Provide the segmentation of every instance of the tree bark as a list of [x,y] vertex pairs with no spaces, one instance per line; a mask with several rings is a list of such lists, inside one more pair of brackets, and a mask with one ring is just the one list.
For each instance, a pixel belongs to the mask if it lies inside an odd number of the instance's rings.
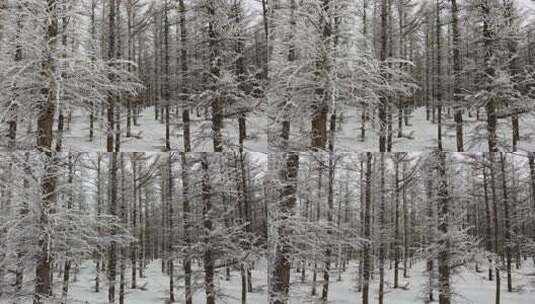
[[[172,304],[175,302],[174,287],[174,256],[173,252],[174,240],[174,214],[173,189],[174,183],[173,183],[172,160],[172,153],[168,153],[167,158],[167,180],[168,178],[167,187],[167,193],[168,215],[168,225],[169,237],[168,244],[169,256],[168,262],[169,284],[169,300]],[[167,110],[169,109],[167,105]]]
[[292,247],[289,237],[292,233],[292,228],[284,221],[293,215],[296,203],[297,181],[299,165],[299,154],[294,152],[278,154],[285,159],[284,167],[280,173],[283,180],[281,182],[283,183],[279,208],[281,215],[280,219],[282,224],[278,227],[276,248],[275,257],[271,282],[270,304],[287,304],[289,291],[290,277],[290,262],[289,257]]
[[500,152],[501,173],[502,185],[503,196],[504,216],[504,239],[506,262],[507,280],[507,284],[508,292],[512,292],[512,282],[511,267],[512,259],[511,236],[510,226],[509,207],[509,198],[507,186],[505,165],[506,161],[505,154]]
[[[108,257],[107,272],[109,285],[108,290],[108,304],[115,304],[116,297],[115,292],[117,257],[117,251],[116,253],[117,246],[116,241],[112,239],[108,251]],[[109,216],[117,216],[117,153],[111,153],[110,158],[110,191]],[[116,227],[112,227],[110,231],[111,237],[115,236],[118,232]]]
[[438,150],[443,152],[442,133],[442,94],[443,96],[441,79],[442,75],[442,55],[441,42],[442,36],[440,12],[441,12],[440,5],[440,0],[436,0],[436,38],[435,36],[436,44],[436,49],[435,74],[436,95],[437,111],[437,134]]
[[[180,40],[181,44],[180,51],[181,73],[181,89],[182,99],[187,100],[188,86],[188,56],[187,49],[186,45],[188,40],[187,38],[186,17],[186,9],[185,5],[184,0],[179,0],[180,24]],[[190,125],[190,113],[189,106],[185,101],[184,103],[182,113],[183,130],[183,134],[184,152],[191,152]]]
[[[109,64],[113,66],[112,60],[114,59],[116,54],[115,45],[115,36],[116,28],[115,24],[116,12],[116,0],[109,0],[108,25],[109,26],[108,33],[108,58],[107,58],[110,62]],[[107,131],[107,152],[114,152],[114,127],[115,125],[114,116],[115,98],[111,92],[108,95],[108,99],[107,118],[108,122]],[[114,81],[114,76],[110,73],[109,79],[112,84]]]
[[450,243],[448,233],[449,207],[450,201],[448,180],[446,168],[446,153],[440,152],[435,152],[436,156],[436,166],[437,174],[440,178],[438,192],[438,219],[439,217],[438,230],[440,231],[441,235],[439,239],[438,265],[439,277],[439,304],[451,304],[450,275]]
[[[203,226],[205,230],[205,233],[210,233],[213,229],[212,213],[211,190],[209,166],[209,158],[207,153],[201,153],[202,182],[203,222]],[[204,238],[205,247],[203,256],[204,272],[205,277],[204,280],[204,284],[206,296],[206,304],[215,304],[215,296],[214,273],[215,268],[214,265],[214,254],[211,247],[210,235],[205,235]]]
[[[387,22],[389,13],[388,9],[387,0],[381,0],[380,31],[381,29],[380,38],[381,43],[380,46],[379,59],[382,65],[382,69],[386,69],[387,49],[387,38],[388,40],[387,32],[388,22]],[[386,95],[382,95],[379,107],[379,122],[380,126],[379,147],[379,152],[387,152],[387,114],[388,100]],[[383,72],[383,76],[387,76],[385,72]]]
[[373,154],[367,151],[366,156],[366,163],[365,186],[365,195],[364,218],[364,234],[363,236],[366,241],[363,246],[363,265],[362,269],[363,274],[362,291],[362,304],[369,304],[369,290],[370,274],[371,260],[370,256],[371,248],[371,234],[370,230],[371,216],[371,202],[372,164],[372,160]]
[[460,46],[460,39],[459,22],[457,0],[450,0],[451,4],[452,40],[453,51],[452,49],[453,56],[453,68],[454,104],[455,112],[456,134],[457,152],[464,152],[463,122],[462,110],[460,105],[461,101],[462,88],[461,87],[462,83],[461,78],[462,68]]
[[169,63],[170,59],[169,54],[169,27],[170,27],[168,15],[168,0],[164,0],[164,74],[165,78],[164,85],[163,94],[165,106],[165,151],[169,152],[171,150],[170,137],[170,78]]
[[189,195],[189,189],[190,185],[189,180],[189,166],[186,153],[181,153],[182,175],[182,183],[183,205],[183,210],[184,240],[186,248],[185,249],[185,256],[183,262],[184,273],[185,291],[185,304],[192,304],[192,298],[193,294],[192,283],[191,252],[190,253],[191,239],[191,215]]
[[[219,82],[219,79],[221,71],[220,44],[219,45],[220,34],[218,28],[219,28],[216,11],[217,9],[214,1],[208,1],[206,7],[208,15],[208,35],[209,43],[210,65],[210,74],[211,72],[213,82]],[[213,146],[214,152],[223,152],[223,139],[222,135],[223,123],[223,100],[221,96],[215,96],[211,102],[212,128]]]
[[386,211],[385,207],[386,201],[385,176],[385,153],[380,153],[380,200],[378,220],[379,234],[379,246],[378,250],[379,268],[379,279],[378,304],[384,304],[384,273],[386,238],[385,215]]

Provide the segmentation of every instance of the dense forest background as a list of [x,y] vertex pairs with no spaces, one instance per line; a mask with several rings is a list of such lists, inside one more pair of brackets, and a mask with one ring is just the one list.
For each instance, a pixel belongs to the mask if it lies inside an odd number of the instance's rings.
[[241,149],[258,152],[296,150],[379,151],[417,152],[437,149],[448,151],[533,151],[533,47],[534,2],[522,0],[383,0],[298,1],[294,0],[199,0],[195,1],[107,0],[1,0],[0,11],[1,71],[0,75],[3,145],[5,149],[42,149],[58,151],[68,148],[78,151],[193,151],[216,152]]
[[531,304],[535,296],[535,36],[535,1],[525,0],[0,0],[0,304],[268,303],[273,304],[304,303],[422,303]]

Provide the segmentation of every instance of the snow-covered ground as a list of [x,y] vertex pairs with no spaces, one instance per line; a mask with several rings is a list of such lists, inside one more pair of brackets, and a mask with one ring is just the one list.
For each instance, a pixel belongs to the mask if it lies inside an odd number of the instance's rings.
[[[394,115],[393,152],[411,152],[428,151],[437,147],[437,133],[438,126],[427,120],[425,107],[421,107],[414,110],[409,119],[409,126],[403,126],[403,138],[397,138],[397,119]],[[360,152],[364,151],[379,152],[379,145],[378,124],[373,128],[372,122],[367,122],[366,138],[363,143],[360,139],[360,114],[355,111],[346,111],[343,115],[343,123],[337,134],[336,146],[339,151],[345,151]],[[484,121],[476,121],[475,112],[472,117],[463,116],[464,122],[465,151],[488,151],[487,140],[484,136],[486,125]],[[533,131],[535,127],[535,119],[531,116],[526,115],[520,117],[520,135],[519,150],[535,151],[535,135]],[[447,113],[443,113],[443,146],[446,151],[456,151],[455,125],[452,117],[448,117]],[[512,133],[510,120],[499,120],[498,136],[504,146],[512,147]],[[484,119],[485,113],[481,112],[480,119]]]
[[[482,266],[483,273],[476,273],[473,269],[464,271],[453,279],[453,287],[456,293],[453,303],[466,304],[485,304],[494,303],[495,291],[495,281],[486,281],[486,273]],[[139,279],[138,284],[141,288],[135,289],[127,288],[125,303],[132,304],[165,304],[168,296],[168,277],[161,272],[161,265],[159,261],[155,261],[147,267],[145,279]],[[400,285],[404,288],[392,289],[392,272],[387,266],[385,277],[385,304],[403,304],[424,303],[422,290],[427,278],[424,273],[425,263],[417,263],[409,272],[409,278],[400,280]],[[504,273],[502,281],[501,304],[533,304],[535,299],[535,267],[531,261],[525,261],[521,270],[514,270],[513,281],[514,293],[509,293],[506,289],[506,279]],[[94,292],[95,267],[92,262],[86,262],[81,266],[77,281],[72,283],[69,303],[100,304],[107,304],[107,288],[105,281],[100,293]],[[356,304],[361,303],[361,294],[356,291],[356,264],[351,264],[347,271],[342,274],[342,280],[337,282],[337,270],[333,270],[329,289],[329,304]],[[225,281],[222,267],[218,273],[217,287],[220,294],[217,303],[241,303],[241,282],[239,271],[233,270],[230,281]],[[253,273],[253,292],[247,294],[247,303],[256,304],[268,304],[267,289],[266,263],[259,260]],[[301,283],[299,274],[292,270],[292,278],[290,303],[294,304],[309,303],[319,303],[319,298],[311,296],[311,271],[307,272],[307,279],[306,283]],[[179,264],[176,271],[177,278],[175,296],[178,303],[183,303],[183,282],[182,271]],[[204,289],[198,288],[194,295],[194,304],[205,304],[205,299]],[[378,284],[376,280],[371,282],[370,299],[371,303],[376,303]],[[198,286],[202,286],[202,272],[195,274]],[[316,289],[321,295],[321,286],[319,282]],[[127,286],[129,286],[129,271],[127,271]],[[375,279],[379,278],[377,273]]]
[[[403,125],[403,137],[397,138],[397,116],[393,117],[393,152],[418,152],[429,151],[437,147],[437,125],[426,119],[425,106],[415,109],[410,115],[408,126]],[[358,111],[344,111],[339,117],[336,136],[336,150],[340,152],[379,152],[379,123],[367,122],[365,142],[360,140],[361,115]],[[122,123],[121,152],[156,152],[164,150],[165,125],[154,118],[154,107],[148,107],[141,112],[137,126],[132,125],[132,137],[127,138],[124,117]],[[65,150],[85,152],[98,151],[106,151],[106,130],[100,121],[95,121],[95,137],[93,141],[88,141],[89,133],[88,113],[78,110],[73,113],[70,129],[64,132],[64,140]],[[465,113],[463,119],[465,152],[488,151],[484,113],[480,114],[480,121],[476,121],[475,113],[470,117]],[[267,120],[263,113],[249,114],[247,121],[247,139],[245,143],[245,150],[264,153],[268,152],[267,135]],[[193,151],[213,152],[209,121],[192,113],[192,129],[191,134]],[[535,115],[527,114],[520,117],[520,141],[518,145],[518,151],[535,151]],[[456,152],[455,124],[452,116],[445,111],[443,121],[443,147],[445,151]],[[499,144],[502,151],[512,151],[512,133],[510,119],[500,119],[498,129]],[[309,136],[304,135],[309,127],[309,121],[294,121],[292,138],[303,151],[309,144]],[[181,117],[172,117],[171,146],[173,151],[182,151],[183,147]],[[238,144],[238,121],[227,119],[224,125],[224,139],[227,146],[235,148]],[[34,134],[28,134],[26,126],[19,128],[19,146],[24,147],[33,147]]]
[[[122,125],[121,152],[139,152],[162,151],[165,146],[165,125],[155,119],[154,110],[153,106],[143,110],[139,118],[137,127],[132,124],[132,133],[133,137],[128,138],[125,136],[126,128],[126,123],[123,121]],[[88,152],[91,151],[106,151],[106,130],[102,128],[100,122],[95,122],[95,139],[91,142],[88,140],[89,136],[89,119],[88,114],[81,111],[76,111],[72,117],[71,129],[64,132],[64,142],[67,150]],[[250,151],[254,151],[263,152],[267,150],[267,135],[265,119],[260,115],[250,114],[247,120],[248,138],[245,143],[245,148]],[[195,140],[198,136],[202,123],[208,124],[209,130],[209,123],[192,113],[191,117],[192,121],[192,131],[191,136],[193,141],[192,148],[196,151],[200,151],[209,152],[213,151],[211,138],[206,137],[202,140],[198,141]],[[175,123],[171,130],[171,146],[173,150],[183,151],[182,129],[181,125],[176,125],[176,122],[181,122],[181,117],[172,117],[171,121]],[[238,145],[238,124],[237,120],[225,120],[224,138],[228,141],[229,145]],[[205,124],[205,129],[204,133],[208,132]]]

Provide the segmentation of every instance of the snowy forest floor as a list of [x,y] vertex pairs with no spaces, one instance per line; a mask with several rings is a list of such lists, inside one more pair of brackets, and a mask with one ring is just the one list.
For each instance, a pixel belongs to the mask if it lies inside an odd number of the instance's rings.
[[[131,137],[126,138],[126,118],[123,112],[121,127],[121,152],[154,152],[163,151],[165,146],[165,124],[155,118],[154,107],[147,107],[140,112],[137,126],[132,122]],[[89,142],[89,112],[77,110],[72,113],[70,127],[63,132],[63,142],[66,150],[85,152],[97,152],[106,151],[106,129],[104,124],[96,119],[94,123],[94,140]],[[245,142],[245,150],[250,151],[267,152],[267,138],[266,121],[261,114],[250,114],[247,118],[247,138]],[[203,116],[198,117],[194,111],[191,115],[191,128],[192,148],[194,152],[212,152],[211,125]],[[171,150],[183,151],[183,132],[181,116],[176,116],[174,110],[171,114]],[[226,146],[238,146],[238,123],[236,119],[230,120],[226,119],[224,123],[223,133]],[[18,149],[33,149],[33,134],[28,132],[28,125],[19,127],[18,134]]]
[[[132,137],[128,138],[125,136],[126,128],[126,123],[122,122],[121,152],[162,151],[165,146],[165,124],[155,119],[154,107],[148,107],[141,111],[137,127],[132,122]],[[93,142],[88,141],[89,127],[89,117],[79,111],[73,114],[72,129],[64,134],[66,146],[75,151],[106,151],[106,133],[99,122],[95,122],[95,138]],[[248,138],[245,143],[246,150],[253,151],[267,151],[267,134],[265,120],[261,115],[250,114],[247,119]],[[209,136],[210,122],[198,116],[193,111],[191,115],[192,125],[192,147],[195,152],[208,152],[213,151],[211,137]],[[171,122],[171,149],[179,151],[183,150],[182,134],[183,130],[180,116],[176,117],[172,111]],[[224,139],[228,141],[227,145],[238,145],[238,120],[224,120]],[[179,120],[181,124],[176,124]]]
[[[397,135],[397,116],[393,116],[393,152],[417,152],[430,151],[437,147],[437,124],[426,119],[426,107],[419,107],[410,113],[408,126],[404,125],[401,139]],[[165,124],[155,119],[154,106],[141,110],[137,125],[132,124],[132,137],[126,138],[126,126],[124,114],[121,126],[121,152],[149,152],[162,151],[165,146]],[[361,141],[361,113],[356,111],[345,111],[339,116],[336,137],[336,150],[340,152],[370,152],[379,151],[379,126],[367,121],[365,141]],[[106,129],[100,121],[95,121],[95,136],[93,141],[89,141],[89,114],[77,109],[73,114],[70,129],[63,131],[65,150],[89,152],[106,150]],[[487,143],[485,115],[483,111],[478,122],[474,112],[471,118],[463,114],[464,142],[466,152],[488,151]],[[268,129],[267,120],[261,112],[247,116],[247,138],[244,145],[247,151],[268,153],[267,133]],[[213,152],[211,136],[211,122],[202,116],[198,117],[193,111],[191,115],[192,123],[191,137],[194,152]],[[535,151],[535,116],[526,114],[520,117],[520,140],[518,146],[518,151]],[[443,123],[443,146],[445,151],[456,151],[455,122],[445,109]],[[500,119],[498,130],[499,143],[503,151],[512,151],[512,132],[510,119]],[[173,112],[171,131],[171,149],[177,151],[183,151],[183,145],[181,117]],[[225,120],[223,133],[226,147],[238,146],[238,121],[234,120]],[[19,149],[26,147],[34,147],[26,127],[19,128]],[[300,147],[308,147],[310,137],[294,134],[293,138]],[[309,126],[309,122],[301,121],[293,131],[302,135]]]
[[[130,289],[130,271],[126,272],[127,288],[125,298],[125,303],[132,304],[164,304],[168,296],[168,288],[169,280],[167,275],[161,272],[161,261],[153,261],[147,268],[145,272],[145,278],[138,279],[138,289]],[[453,277],[453,289],[456,294],[453,303],[466,304],[486,304],[494,302],[495,292],[495,281],[487,281],[487,270],[483,264],[480,274],[472,270],[465,270]],[[385,264],[385,303],[400,304],[424,303],[424,290],[427,279],[425,272],[425,263],[418,262],[409,271],[409,278],[403,279],[400,272],[400,285],[404,288],[392,289],[393,271]],[[505,272],[502,274],[501,303],[510,304],[531,304],[535,298],[535,267],[531,261],[524,261],[522,269],[513,271],[513,283],[514,293],[507,292]],[[107,304],[107,282],[102,282],[102,290],[98,293],[94,292],[95,267],[93,262],[85,262],[80,267],[80,272],[77,276],[77,281],[72,283],[69,303],[98,304]],[[356,280],[358,263],[352,263],[342,275],[342,281],[337,281],[338,273],[336,269],[332,270],[329,291],[329,303],[336,304],[350,304],[361,303],[361,295],[356,290]],[[220,268],[217,274],[218,303],[240,303],[241,285],[240,273],[238,269],[232,269],[230,282],[225,280],[224,268]],[[311,297],[311,282],[312,272],[307,269],[306,283],[301,283],[300,278],[301,274],[292,271],[292,281],[290,289],[290,303],[294,304],[309,303],[320,303],[321,281],[317,283],[318,297]],[[263,260],[258,262],[253,272],[253,292],[247,294],[247,303],[256,304],[267,304],[267,285],[266,264]],[[180,265],[177,264],[175,274],[177,274],[175,296],[178,303],[183,303],[183,279]],[[374,304],[377,300],[378,273],[375,273],[370,288],[370,299]],[[194,304],[205,304],[205,296],[203,288],[198,288],[194,295]],[[200,270],[195,276],[197,286],[202,286],[202,274]],[[61,279],[56,279],[57,294],[61,293]],[[105,281],[105,274],[101,274],[101,279]],[[317,274],[319,279],[323,274]]]
[[[393,151],[412,152],[432,151],[437,145],[437,125],[427,120],[425,106],[415,109],[410,115],[408,126],[403,125],[403,137],[397,138],[397,118],[394,117]],[[125,127],[123,122],[121,152],[162,151],[165,137],[165,125],[154,118],[154,107],[149,107],[142,111],[137,126],[132,126],[132,137],[128,138],[124,137]],[[355,111],[346,111],[338,126],[336,146],[338,151],[356,152],[369,151],[379,151],[378,126],[368,122],[365,142],[360,140],[361,115]],[[105,130],[101,129],[100,123],[96,123],[96,133],[94,142],[88,142],[88,119],[82,112],[78,112],[73,115],[71,131],[64,132],[65,144],[74,151],[105,151],[106,137]],[[268,152],[267,137],[267,120],[260,114],[250,114],[247,120],[248,138],[244,144],[247,151]],[[465,151],[487,151],[486,128],[486,121],[477,121],[474,112],[472,117],[464,116],[464,125]],[[210,129],[210,122],[192,112],[192,137],[194,141],[194,151],[212,151],[211,137],[199,135],[208,133]],[[535,117],[526,115],[520,117],[520,134],[519,151],[535,151],[535,132]],[[456,151],[455,125],[452,119],[445,110],[443,122],[443,143],[445,151]],[[224,136],[229,146],[238,144],[238,126],[236,120],[225,120]],[[498,131],[502,146],[508,147],[512,146],[510,121],[502,119]],[[174,124],[172,128],[171,135],[171,145],[174,150],[182,151],[183,147],[182,138],[182,126]],[[173,117],[172,121],[181,121],[181,117]],[[484,119],[484,113],[480,113],[480,119]],[[308,137],[296,140],[308,141]]]
[[[426,107],[418,107],[410,115],[409,126],[403,126],[403,138],[397,138],[397,116],[393,116],[393,152],[420,152],[433,150],[437,145],[437,125],[426,119]],[[340,151],[360,152],[365,151],[379,151],[379,143],[378,124],[374,128],[372,122],[367,122],[366,138],[364,142],[360,139],[361,114],[354,111],[345,111],[342,122],[338,127],[336,147]],[[480,121],[477,122],[475,112],[472,117],[463,114],[464,124],[464,133],[465,151],[488,151],[486,132],[486,122],[481,120],[486,118],[483,110],[480,114]],[[535,118],[528,115],[520,116],[520,134],[519,151],[535,151],[535,134],[531,131],[535,129]],[[452,117],[448,117],[446,109],[443,114],[443,145],[445,151],[456,151],[455,124]],[[508,147],[512,146],[512,132],[510,120],[499,119],[498,136],[501,144]]]

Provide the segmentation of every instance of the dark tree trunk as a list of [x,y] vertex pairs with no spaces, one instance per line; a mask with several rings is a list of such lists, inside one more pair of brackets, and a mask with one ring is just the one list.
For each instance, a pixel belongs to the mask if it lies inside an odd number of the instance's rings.
[[272,275],[270,299],[270,304],[287,304],[289,291],[290,277],[290,265],[289,255],[292,249],[289,238],[292,232],[291,226],[284,224],[284,221],[293,215],[296,203],[297,181],[299,165],[299,154],[294,152],[281,153],[280,156],[286,158],[285,168],[280,171],[283,185],[280,202],[281,220],[283,224],[279,226],[277,235],[278,239],[276,247],[275,258]]
[[462,89],[461,87],[462,83],[461,76],[462,68],[460,48],[460,38],[458,10],[457,1],[455,0],[450,0],[451,2],[452,41],[453,47],[452,54],[453,52],[453,71],[454,77],[453,81],[454,91],[454,107],[456,108],[455,112],[456,134],[457,152],[464,152],[463,122],[462,111],[460,103],[462,99]]
[[[116,295],[115,293],[117,254],[116,250],[117,246],[115,239],[110,242],[110,246],[108,250],[108,256],[107,273],[109,285],[108,290],[108,304],[115,304]],[[112,216],[117,216],[117,153],[111,153],[110,160],[110,192],[109,215]],[[117,234],[117,228],[112,226],[110,233],[112,237]]]
[[442,55],[441,42],[442,36],[440,12],[441,10],[440,1],[438,0],[436,2],[436,38],[435,36],[436,44],[436,49],[435,74],[436,95],[437,111],[437,134],[438,150],[443,152],[442,133],[442,107],[443,109],[442,100],[442,85],[441,80],[442,74]]
[[[381,3],[380,28],[380,42],[381,40],[379,58],[384,69],[386,68],[387,50],[387,32],[388,22],[387,22],[389,13],[388,10],[387,0],[382,0]],[[379,107],[379,121],[380,127],[379,148],[379,152],[387,152],[387,113],[388,101],[387,96],[381,96],[381,101]],[[383,76],[386,76],[386,73],[383,73]]]
[[[56,41],[58,34],[58,23],[57,6],[58,4],[56,0],[48,0],[46,9],[47,19],[45,38],[48,54],[46,61],[42,65],[42,74],[47,80],[47,85],[42,91],[42,95],[46,97],[41,103],[41,111],[37,121],[38,132],[37,141],[37,148],[39,152],[44,153],[45,157],[45,162],[44,175],[41,181],[41,192],[42,200],[39,221],[44,230],[49,223],[49,213],[53,211],[56,201],[55,155],[52,151],[53,128],[56,93],[54,74],[56,68],[55,65],[54,55],[56,50]],[[52,296],[52,282],[51,278],[52,270],[52,261],[50,249],[50,238],[47,232],[43,230],[39,239],[38,246],[39,250],[36,263],[35,290],[33,300],[34,304],[41,304],[46,302],[46,298]]]
[[505,165],[506,161],[504,153],[500,153],[501,172],[502,186],[503,195],[504,217],[504,239],[506,262],[507,280],[507,284],[508,292],[512,292],[512,282],[511,267],[512,259],[511,236],[510,226],[509,207],[509,198],[507,186]]
[[173,189],[174,185],[173,181],[172,160],[172,153],[168,153],[167,157],[168,159],[167,168],[167,191],[168,217],[168,229],[169,233],[168,246],[169,253],[168,262],[169,284],[169,300],[172,304],[175,302],[174,287],[174,256],[173,252],[174,240],[174,214]]
[[[184,0],[179,0],[180,24],[180,40],[181,44],[180,51],[181,75],[181,99],[187,100],[188,86],[187,78],[188,70],[188,55],[186,46],[187,42],[186,15],[186,9],[185,5]],[[184,152],[191,152],[190,125],[190,113],[189,106],[186,101],[184,103],[182,112],[183,132]]]
[[379,279],[378,304],[384,304],[384,272],[385,256],[386,238],[385,215],[386,211],[385,207],[386,201],[385,176],[385,153],[381,153],[380,156],[380,200],[378,220],[379,234],[379,246],[378,250],[379,268]]
[[[366,155],[366,163],[365,186],[365,195],[364,218],[364,234],[363,236],[365,240],[371,241],[370,222],[371,224],[371,202],[372,164],[372,160],[373,154],[369,152]],[[362,304],[369,304],[369,285],[370,279],[371,257],[370,258],[371,251],[371,247],[370,242],[365,242],[363,246],[363,263],[362,270],[363,274],[362,291]]]
[[191,231],[190,218],[191,214],[189,196],[189,189],[190,185],[189,180],[189,166],[186,153],[181,153],[182,171],[182,183],[183,205],[183,215],[184,235],[184,239],[186,254],[183,261],[185,289],[185,304],[192,304],[192,298],[193,294],[192,285],[192,273],[190,252],[191,240]]
[[[219,41],[220,37],[217,21],[216,10],[216,4],[211,0],[206,7],[208,15],[208,35],[209,43],[210,65],[210,72],[214,82],[218,82],[219,80],[221,70],[220,45]],[[214,152],[223,152],[223,139],[222,135],[223,123],[223,114],[224,110],[223,105],[223,100],[221,96],[215,96],[211,102],[212,128],[213,146]]]
[[448,223],[450,198],[448,193],[449,189],[448,180],[446,169],[446,154],[442,152],[436,152],[436,166],[437,174],[440,178],[438,192],[438,219],[439,217],[438,230],[440,231],[441,235],[439,239],[438,266],[439,276],[439,304],[451,304],[450,277],[450,245],[448,233]]
[[[115,36],[116,28],[115,24],[116,12],[116,0],[109,0],[108,27],[109,25],[108,34],[108,60],[113,60],[116,54],[115,45]],[[107,152],[114,152],[114,127],[115,125],[114,116],[115,98],[110,92],[108,95],[108,99],[107,118],[108,122],[107,131]],[[114,78],[113,74],[110,74],[109,77],[110,82],[113,83],[114,82]]]
[[[486,167],[483,167],[483,176],[484,198],[486,214],[486,223],[487,221],[486,230],[486,250],[490,253],[492,250],[492,235],[491,210],[489,202],[488,192],[488,188],[487,171]],[[493,258],[489,257],[489,264],[488,275],[489,281],[493,281],[493,276],[492,259]],[[497,229],[497,227],[494,228]]]
[[164,73],[165,77],[163,93],[165,108],[165,151],[171,151],[170,136],[170,78],[169,63],[170,59],[169,54],[169,30],[168,7],[168,0],[165,0],[164,3]]
[[[202,180],[202,191],[203,213],[203,226],[206,233],[210,233],[213,229],[212,215],[211,190],[209,166],[209,158],[207,153],[201,153],[201,164],[203,177]],[[215,304],[215,287],[214,282],[215,268],[214,261],[215,257],[211,247],[210,235],[205,235],[204,238],[205,247],[203,256],[204,272],[205,277],[204,280],[204,285],[206,296],[206,304]]]

